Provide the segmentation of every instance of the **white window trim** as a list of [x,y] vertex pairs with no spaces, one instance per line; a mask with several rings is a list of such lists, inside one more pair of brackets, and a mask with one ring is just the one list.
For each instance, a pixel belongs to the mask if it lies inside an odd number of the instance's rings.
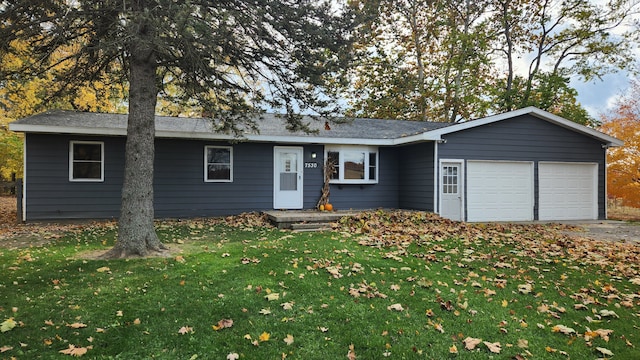
[[[204,182],[209,183],[228,183],[233,182],[233,172],[234,174],[233,167],[233,146],[204,146]],[[229,162],[230,168],[230,172],[229,179],[208,179],[208,149],[215,149],[213,148],[221,149],[225,149],[229,150],[230,155]]]
[[[69,182],[104,182],[105,161],[104,160],[105,155],[104,148],[104,142],[98,141],[70,141],[69,148]],[[81,144],[100,145],[101,153],[100,166],[101,164],[101,173],[99,179],[85,178],[74,178],[73,174],[74,158],[74,144]]]
[[[324,160],[328,159],[328,152],[339,152],[339,170],[338,179],[334,179],[330,180],[330,183],[335,184],[377,184],[379,180],[379,170],[380,166],[379,155],[379,148],[375,146],[339,145],[338,146],[330,145],[326,145],[324,153]],[[353,152],[362,152],[366,153],[364,167],[365,174],[364,175],[365,179],[344,179],[344,151]],[[370,165],[368,153],[375,153],[376,162],[375,171],[375,179],[370,181],[369,176]]]

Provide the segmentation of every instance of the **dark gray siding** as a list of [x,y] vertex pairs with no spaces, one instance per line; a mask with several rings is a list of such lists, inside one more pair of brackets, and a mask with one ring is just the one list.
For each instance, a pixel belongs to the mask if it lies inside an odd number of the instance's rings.
[[538,219],[538,161],[587,162],[598,163],[598,198],[599,218],[605,218],[606,193],[605,188],[605,152],[600,141],[528,115],[523,116],[494,123],[442,136],[448,141],[444,144],[439,144],[439,159],[494,160],[534,161],[535,193],[534,217]]
[[[27,160],[27,175],[25,180],[27,203],[27,221],[52,219],[115,218],[119,217],[121,189],[123,177],[125,139],[121,137],[101,137],[28,134],[26,138]],[[157,139],[156,144],[154,188],[156,217],[190,217],[230,215],[248,211],[273,209],[273,164],[274,144],[256,143],[238,143],[231,145],[233,149],[233,182],[204,182],[204,149],[206,145],[229,146],[228,143],[179,139]],[[339,209],[359,209],[385,207],[398,207],[398,162],[396,149],[380,148],[379,185],[332,185],[330,201]],[[71,140],[80,141],[103,141],[105,152],[105,173],[104,182],[70,182],[68,176],[69,166],[68,162],[69,144]],[[314,209],[319,198],[323,182],[323,145],[309,145],[304,147],[304,162],[317,162],[317,168],[304,168],[304,209]],[[312,151],[318,155],[316,159],[311,158]]]
[[330,201],[336,210],[355,209],[399,208],[399,203],[398,198],[399,192],[398,173],[399,169],[398,158],[398,148],[379,147],[379,167],[378,171],[379,179],[377,184],[332,184],[330,190]]
[[399,198],[399,207],[406,209],[410,209],[434,211],[434,143],[422,143],[399,148],[399,166],[400,172],[399,179],[400,183]]
[[[119,212],[124,156],[124,139],[115,137],[101,138],[79,136],[27,134],[25,138],[26,144],[26,169],[25,188],[27,216],[25,220],[60,219],[91,218],[107,218],[116,217]],[[105,155],[104,182],[69,182],[69,148],[71,140],[94,141],[104,141]]]

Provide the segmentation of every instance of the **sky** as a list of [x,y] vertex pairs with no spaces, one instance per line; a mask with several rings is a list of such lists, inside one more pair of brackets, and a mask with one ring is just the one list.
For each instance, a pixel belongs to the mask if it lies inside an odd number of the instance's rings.
[[602,113],[606,113],[612,106],[616,99],[628,88],[630,76],[628,72],[621,72],[614,74],[605,75],[601,81],[597,79],[587,83],[575,80],[570,83],[578,92],[578,100],[589,113],[592,116],[596,119],[600,119]]

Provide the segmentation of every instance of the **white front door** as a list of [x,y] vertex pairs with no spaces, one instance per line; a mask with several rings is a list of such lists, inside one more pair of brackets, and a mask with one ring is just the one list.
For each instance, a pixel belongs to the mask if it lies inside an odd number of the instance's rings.
[[440,216],[449,219],[459,221],[463,219],[462,208],[463,193],[462,180],[462,162],[446,162],[442,161],[440,168]]
[[276,146],[274,149],[274,209],[303,209],[303,148],[299,147],[280,147]]

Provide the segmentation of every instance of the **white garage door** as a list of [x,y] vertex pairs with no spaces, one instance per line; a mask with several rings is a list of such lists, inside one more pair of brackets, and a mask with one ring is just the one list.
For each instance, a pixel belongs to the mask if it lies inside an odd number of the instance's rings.
[[468,221],[526,221],[533,220],[534,187],[533,162],[518,162],[476,161],[467,161],[467,211]]
[[539,220],[582,220],[598,218],[597,195],[597,173],[598,165],[590,163],[565,163],[539,162]]

